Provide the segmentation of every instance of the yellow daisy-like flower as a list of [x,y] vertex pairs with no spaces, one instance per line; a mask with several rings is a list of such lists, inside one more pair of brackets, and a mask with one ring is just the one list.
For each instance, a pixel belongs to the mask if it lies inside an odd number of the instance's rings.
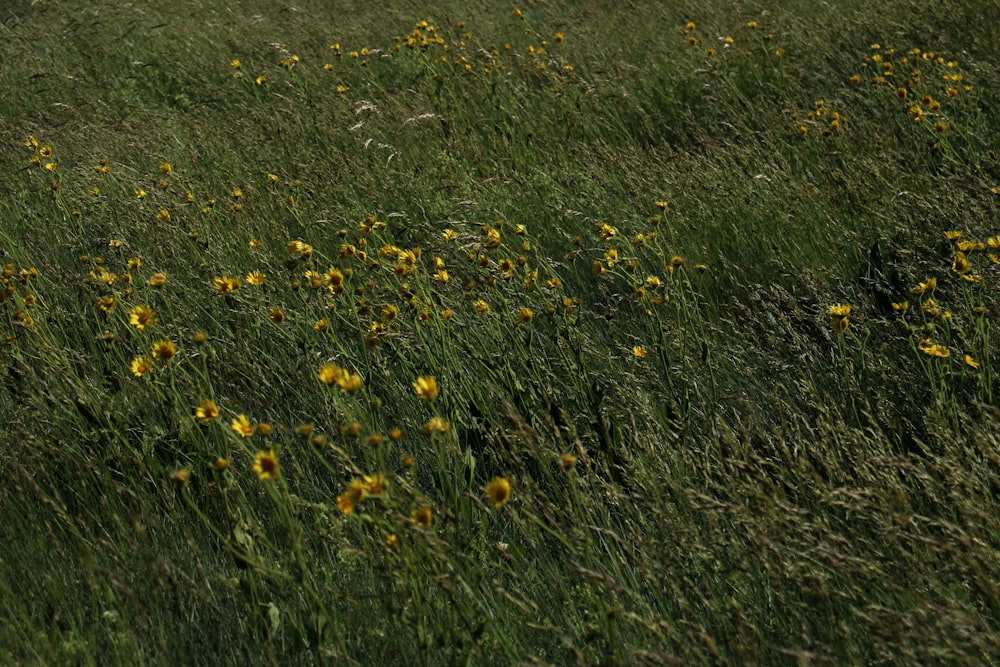
[[484,488],[484,492],[489,502],[493,508],[499,508],[509,501],[511,490],[511,484],[507,479],[497,476],[487,483]]
[[950,356],[950,352],[947,347],[939,344],[935,344],[931,341],[923,338],[918,345],[919,349],[927,355],[942,358],[946,358]]
[[264,481],[275,481],[280,475],[280,464],[272,448],[265,451],[259,451],[255,456],[253,467],[253,471],[257,474],[258,478]]
[[958,251],[953,260],[952,269],[955,273],[962,274],[967,272],[970,268],[970,264],[964,252]]
[[171,218],[170,212],[166,209],[160,209],[157,214],[157,218],[162,222],[169,222]]
[[646,358],[647,354],[647,350],[644,346],[639,345],[633,346],[632,351],[633,355],[638,359],[642,359]]
[[336,382],[342,370],[339,366],[331,363],[327,363],[320,367],[318,374],[318,378],[323,384],[332,385]]
[[523,324],[528,324],[532,321],[534,316],[534,312],[529,308],[525,307],[520,309],[518,313],[518,321]]
[[970,355],[966,354],[964,357],[964,362],[970,367],[974,369],[979,369],[979,363]]
[[359,390],[362,386],[363,382],[359,374],[353,374],[346,370],[342,370],[341,376],[337,379],[337,383],[343,393],[353,393]]
[[226,276],[223,276],[214,278],[213,285],[217,292],[221,294],[229,294],[234,292],[240,288],[241,282],[239,278]]
[[154,370],[154,366],[152,361],[145,357],[140,356],[133,359],[131,363],[131,372],[137,377],[141,377],[147,373]]
[[174,357],[176,353],[176,346],[171,340],[161,340],[155,342],[152,349],[152,356],[157,359],[164,361],[168,361]]
[[147,282],[147,284],[153,287],[161,287],[167,284],[167,278],[166,274],[162,272],[158,272],[151,275]]
[[936,277],[931,277],[925,281],[920,283],[915,287],[911,289],[911,292],[915,294],[922,294],[929,291],[933,290],[937,285],[937,281]]
[[284,322],[286,318],[284,311],[279,307],[275,306],[268,309],[268,317],[273,323],[280,324]]
[[447,432],[450,427],[450,422],[447,420],[439,416],[435,416],[425,423],[423,427],[424,432],[429,435],[435,432]]
[[205,399],[200,405],[195,408],[195,416],[200,420],[204,422],[213,420],[219,415],[219,410],[213,399]]
[[424,506],[414,510],[411,519],[414,524],[421,527],[429,527],[433,521],[433,515],[432,508],[428,506]]
[[245,279],[247,283],[253,285],[257,286],[261,285],[265,282],[266,278],[265,274],[259,271],[253,271],[248,273]]
[[482,299],[478,299],[473,306],[476,312],[480,314],[484,314],[490,312],[490,306],[486,301]]
[[115,306],[117,302],[115,298],[110,296],[102,296],[98,301],[98,305],[101,310],[105,312],[110,312]]
[[232,420],[231,425],[232,429],[239,435],[243,437],[249,437],[253,435],[255,431],[255,426],[250,421],[246,415],[240,414]]
[[439,392],[436,380],[433,376],[419,376],[413,384],[413,386],[418,396],[423,400],[428,401],[432,401],[437,397]]
[[365,491],[365,487],[363,483],[358,480],[352,480],[346,492],[337,497],[337,506],[343,515],[351,514],[364,497]]
[[141,331],[145,328],[154,324],[159,320],[153,309],[147,305],[137,305],[131,310],[129,320],[131,325],[134,326]]
[[844,304],[836,304],[829,307],[828,313],[831,319],[831,328],[837,333],[844,333],[849,325],[849,315],[851,311],[851,306]]
[[845,317],[851,314],[851,306],[843,304],[836,304],[829,307],[829,315],[832,317]]
[[372,475],[366,475],[363,479],[365,492],[372,495],[377,495],[382,493],[385,489],[385,485],[386,479],[384,474],[379,473]]

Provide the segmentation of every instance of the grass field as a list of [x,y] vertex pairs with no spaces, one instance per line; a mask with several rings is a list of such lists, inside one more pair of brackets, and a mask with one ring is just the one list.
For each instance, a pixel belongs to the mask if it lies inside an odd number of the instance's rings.
[[1000,299],[1000,5],[974,1],[629,2],[435,3],[274,2],[12,1],[0,15],[0,487],[0,663],[9,664],[291,665],[296,664],[1000,664],[1000,422],[995,371]]

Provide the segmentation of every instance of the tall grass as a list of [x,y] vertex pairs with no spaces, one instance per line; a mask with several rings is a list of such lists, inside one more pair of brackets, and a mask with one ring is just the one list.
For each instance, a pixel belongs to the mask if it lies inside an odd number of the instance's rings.
[[403,2],[375,10],[342,3],[243,3],[239,9],[193,0],[165,8],[107,1],[12,5],[3,21],[0,80],[12,94],[0,98],[0,266],[1,419],[0,658],[13,664],[574,664],[995,663],[998,659],[1000,424],[995,395],[1000,190],[997,50],[987,8],[957,0],[916,8],[889,0],[821,6],[804,2],[721,4],[443,3],[428,15]]

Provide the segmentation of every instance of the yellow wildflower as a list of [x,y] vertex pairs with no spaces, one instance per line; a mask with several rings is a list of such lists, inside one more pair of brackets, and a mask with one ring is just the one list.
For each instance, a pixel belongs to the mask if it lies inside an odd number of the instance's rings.
[[489,502],[493,508],[499,508],[509,501],[511,490],[510,482],[506,479],[498,476],[494,478],[484,486],[484,492]]
[[131,372],[137,377],[141,377],[145,374],[154,370],[154,367],[152,361],[145,357],[140,356],[133,359],[131,363]]
[[253,435],[256,429],[245,414],[240,414],[232,420],[231,425],[232,429],[239,435],[243,437],[249,437]]
[[419,376],[413,384],[413,386],[418,396],[423,400],[428,401],[432,401],[437,397],[439,392],[436,380],[433,376]]
[[280,465],[273,449],[263,451],[259,451],[255,456],[253,467],[253,471],[257,474],[258,478],[264,481],[272,481],[277,479],[280,474]]
[[195,408],[195,416],[200,420],[204,422],[210,421],[216,418],[219,414],[219,410],[215,402],[211,399],[205,399],[200,405]]

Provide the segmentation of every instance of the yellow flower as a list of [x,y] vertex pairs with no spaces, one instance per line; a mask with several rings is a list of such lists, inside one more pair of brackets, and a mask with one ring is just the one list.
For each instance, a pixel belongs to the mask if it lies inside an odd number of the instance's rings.
[[253,435],[256,429],[245,414],[240,414],[232,420],[231,425],[232,429],[239,435],[243,437],[249,437]]
[[937,281],[936,277],[932,277],[923,282],[919,283],[916,287],[912,288],[911,292],[917,294],[921,294],[934,289],[937,285]]
[[286,318],[284,311],[279,307],[275,306],[268,309],[268,316],[271,321],[277,324],[280,324],[284,322]]
[[169,222],[171,218],[169,211],[166,209],[160,209],[156,217],[162,222]]
[[152,349],[152,356],[163,361],[168,361],[174,357],[176,353],[176,346],[171,340],[161,340],[155,342]]
[[418,396],[423,400],[428,401],[432,401],[437,397],[439,392],[436,380],[433,376],[419,376],[413,384],[413,386]]
[[424,506],[414,510],[411,519],[414,524],[421,527],[428,527],[432,524],[433,518],[432,509],[428,506]]
[[136,188],[138,189],[134,189],[134,194],[136,198],[141,199],[145,198],[147,194],[145,191],[140,188]]
[[449,421],[439,416],[435,416],[425,423],[423,427],[424,432],[429,435],[435,432],[447,432],[450,427]]
[[577,460],[576,456],[570,454],[566,454],[560,457],[559,462],[560,466],[567,469],[573,468],[576,464]]
[[259,271],[253,271],[248,273],[245,279],[247,283],[253,285],[257,286],[261,285],[265,282],[266,278],[266,274]]
[[362,386],[362,378],[357,374],[353,374],[346,370],[343,370],[341,376],[338,378],[337,383],[343,393],[353,393],[359,390]]
[[273,449],[264,451],[260,451],[256,454],[253,466],[253,470],[261,480],[268,481],[276,480],[280,474],[280,465]]
[[195,416],[200,420],[206,422],[214,419],[219,415],[219,410],[215,402],[211,399],[204,399],[200,405],[195,408]]
[[533,319],[534,315],[533,311],[529,308],[525,307],[520,309],[518,313],[518,321],[523,324],[529,324]]
[[364,488],[366,493],[374,495],[381,494],[385,488],[385,475],[380,473],[369,476],[368,475],[364,476]]
[[482,299],[478,299],[474,304],[474,308],[477,313],[482,314],[488,313],[490,311],[490,307],[488,303]]
[[891,304],[894,310],[900,312],[904,312],[908,309],[909,305],[908,301],[905,300],[901,302],[895,302]]
[[845,317],[849,315],[851,311],[851,306],[843,304],[836,304],[829,307],[829,315],[832,317]]
[[109,312],[113,309],[117,302],[116,299],[110,296],[104,296],[99,299],[98,304],[99,308],[105,312]]
[[498,508],[507,503],[510,497],[511,487],[510,483],[507,479],[498,476],[493,478],[484,488],[484,492],[489,502],[493,508]]
[[131,363],[131,372],[137,377],[141,377],[145,374],[154,370],[154,367],[152,361],[145,357],[140,356],[133,359]]
[[946,358],[950,356],[950,352],[947,347],[939,344],[933,344],[930,340],[924,339],[918,343],[919,349],[927,355],[942,358]]
[[318,377],[321,382],[327,385],[337,384],[343,393],[352,393],[360,389],[362,385],[362,380],[360,376],[352,373],[334,364],[330,363],[323,365],[318,372]]
[[953,260],[952,269],[955,273],[963,274],[969,270],[970,264],[966,256],[963,252],[959,251],[956,254]]
[[167,282],[167,278],[166,274],[162,272],[158,272],[151,275],[147,282],[148,285],[155,287],[160,287],[164,286]]
[[844,333],[849,325],[849,315],[851,311],[851,306],[844,304],[836,304],[829,307],[828,313],[831,319],[831,328],[837,333]]
[[320,367],[318,374],[318,378],[323,384],[330,385],[335,384],[343,369],[332,363],[327,363]]
[[184,484],[188,482],[190,478],[191,474],[190,470],[186,468],[175,471],[171,476],[171,479],[175,482],[179,484]]
[[154,310],[149,305],[136,305],[130,313],[130,324],[134,326],[141,331],[148,326],[155,324],[158,320]]
[[213,283],[215,289],[221,294],[229,294],[234,292],[240,288],[241,282],[239,278],[227,276],[223,275],[223,276],[214,278]]
[[642,359],[646,358],[647,354],[647,349],[643,346],[636,345],[638,346],[633,346],[632,350],[633,354],[636,358]]
[[979,369],[979,363],[970,355],[966,354],[964,357],[964,362],[970,367],[974,369]]
[[306,256],[311,254],[314,248],[309,244],[295,239],[287,244],[289,254]]
[[352,513],[357,505],[363,499],[365,491],[365,487],[363,483],[358,480],[351,480],[347,491],[339,496],[337,500],[337,505],[342,514],[346,515]]

